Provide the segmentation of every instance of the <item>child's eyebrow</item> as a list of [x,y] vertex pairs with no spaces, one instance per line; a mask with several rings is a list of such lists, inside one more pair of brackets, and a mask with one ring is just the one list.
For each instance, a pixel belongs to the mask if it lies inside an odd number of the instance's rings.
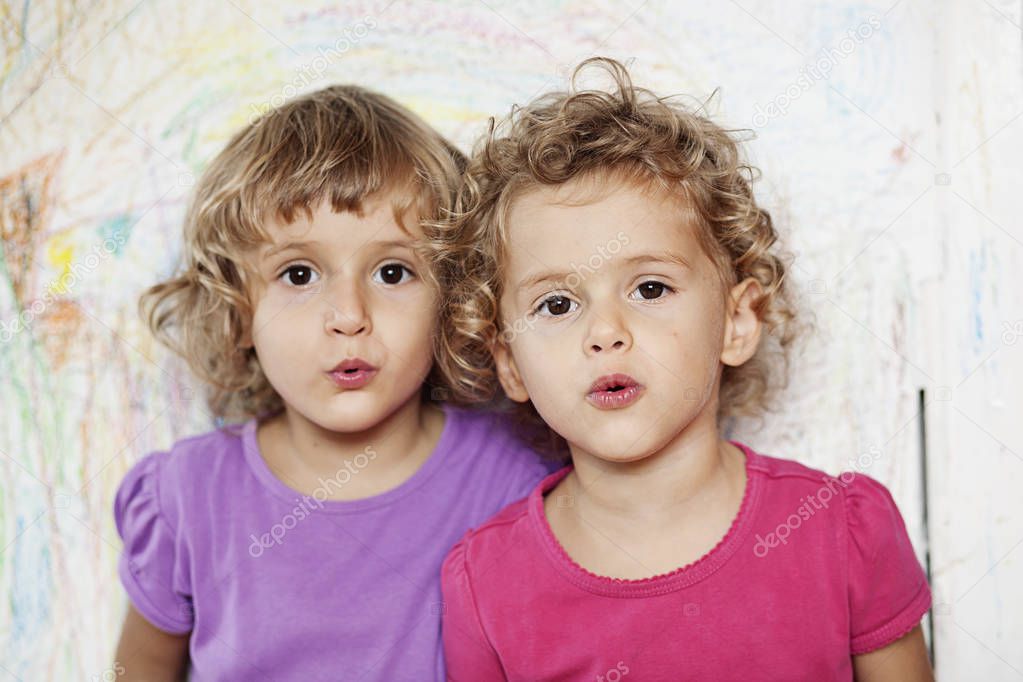
[[562,281],[571,273],[567,272],[558,272],[546,271],[531,275],[519,281],[516,287],[518,289],[528,289],[540,283],[549,281],[556,282]]
[[[264,253],[263,258],[268,259],[273,257],[278,254],[291,249],[299,249],[308,248],[315,249],[324,247],[321,242],[314,240],[308,241],[288,241],[273,247]],[[406,240],[384,240],[369,242],[363,246],[382,249],[393,248],[398,248],[411,249],[412,245],[410,241]]]
[[312,247],[314,248],[322,245],[318,242],[314,240],[312,241],[288,241],[271,248],[264,253],[263,258],[269,259],[282,252],[292,249],[300,249],[308,247]]
[[689,261],[679,254],[669,251],[665,251],[658,254],[641,254],[627,258],[623,262],[629,265],[648,262],[659,263],[666,263],[678,265],[687,268],[691,268]]
[[[669,251],[665,251],[658,254],[640,254],[623,259],[622,263],[626,265],[633,265],[645,263],[664,263],[677,265],[691,270],[689,262],[682,255]],[[528,289],[538,284],[549,281],[556,282],[562,282],[575,271],[544,271],[527,276],[518,282],[517,288]]]
[[388,240],[371,242],[367,245],[384,249],[389,248],[401,248],[410,249],[414,246],[411,240],[403,240]]

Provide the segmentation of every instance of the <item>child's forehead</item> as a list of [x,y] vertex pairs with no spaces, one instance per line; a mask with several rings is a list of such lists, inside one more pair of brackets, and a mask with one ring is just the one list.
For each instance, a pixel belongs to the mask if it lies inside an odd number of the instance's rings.
[[651,268],[679,268],[702,279],[712,278],[724,265],[716,261],[703,222],[690,202],[671,197],[665,192],[621,184],[604,187],[604,194],[580,193],[573,188],[547,187],[523,195],[510,208],[499,263],[504,286],[517,289],[539,281],[564,279],[572,272],[600,272],[611,276]]
[[525,191],[510,202],[506,216],[506,230],[509,247],[523,241],[542,242],[547,245],[546,252],[555,254],[572,246],[589,244],[594,247],[613,235],[624,247],[673,247],[690,249],[698,247],[700,224],[699,215],[681,193],[674,195],[663,189],[635,183],[620,183],[606,182],[601,185],[567,183],[563,185],[536,187]]
[[336,210],[328,202],[322,201],[313,208],[302,208],[294,212],[291,221],[280,215],[273,215],[265,221],[265,241],[260,246],[264,251],[275,250],[286,244],[300,241],[334,245],[341,244],[352,246],[376,243],[414,243],[424,237],[414,208],[404,208],[392,196],[372,197],[351,209]]

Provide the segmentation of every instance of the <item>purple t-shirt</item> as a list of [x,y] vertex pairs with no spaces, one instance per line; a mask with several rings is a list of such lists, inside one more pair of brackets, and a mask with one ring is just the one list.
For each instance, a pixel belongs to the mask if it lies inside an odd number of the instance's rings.
[[[304,497],[274,476],[259,453],[255,420],[249,420],[233,433],[224,429],[180,441],[169,450],[148,454],[127,473],[117,492],[113,514],[125,546],[119,562],[119,576],[135,608],[155,626],[170,633],[190,633],[191,679],[196,680],[442,680],[440,567],[445,554],[463,534],[533,488],[549,472],[534,453],[522,445],[499,416],[444,406],[446,421],[435,451],[409,480],[382,494],[354,501],[325,500],[326,492]],[[360,455],[333,479],[321,481],[323,491],[340,485],[371,463],[369,455]]]

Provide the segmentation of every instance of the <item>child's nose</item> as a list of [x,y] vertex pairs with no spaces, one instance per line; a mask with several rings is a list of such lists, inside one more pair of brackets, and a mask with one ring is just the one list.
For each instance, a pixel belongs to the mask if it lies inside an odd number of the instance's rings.
[[632,338],[622,321],[615,316],[594,314],[593,320],[589,328],[585,343],[585,353],[590,354],[600,353],[612,350],[617,351],[627,350],[632,344]]
[[341,334],[349,336],[368,333],[370,329],[369,319],[366,308],[358,294],[350,294],[336,301],[326,301],[325,322],[325,329],[328,334]]
[[590,344],[590,350],[595,353],[599,353],[606,349],[613,349],[615,350],[624,348],[626,345],[625,340],[617,339],[610,342],[596,343]]
[[364,317],[360,316],[353,316],[332,306],[326,312],[326,330],[328,333],[349,335],[356,335],[368,332],[368,326]]

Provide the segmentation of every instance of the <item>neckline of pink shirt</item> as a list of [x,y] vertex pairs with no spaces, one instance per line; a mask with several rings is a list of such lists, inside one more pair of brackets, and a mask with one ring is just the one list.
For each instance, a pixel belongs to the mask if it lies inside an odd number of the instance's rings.
[[549,559],[561,575],[580,588],[602,596],[631,598],[655,596],[688,587],[708,577],[725,564],[743,543],[750,531],[761,496],[762,480],[757,462],[759,455],[746,445],[737,441],[728,441],[742,450],[746,457],[746,486],[740,507],[728,530],[715,546],[697,560],[669,572],[639,579],[616,578],[599,575],[584,568],[571,558],[553,533],[544,511],[544,495],[573,470],[571,465],[551,474],[534,489],[528,499],[528,514],[534,529],[540,536]]

